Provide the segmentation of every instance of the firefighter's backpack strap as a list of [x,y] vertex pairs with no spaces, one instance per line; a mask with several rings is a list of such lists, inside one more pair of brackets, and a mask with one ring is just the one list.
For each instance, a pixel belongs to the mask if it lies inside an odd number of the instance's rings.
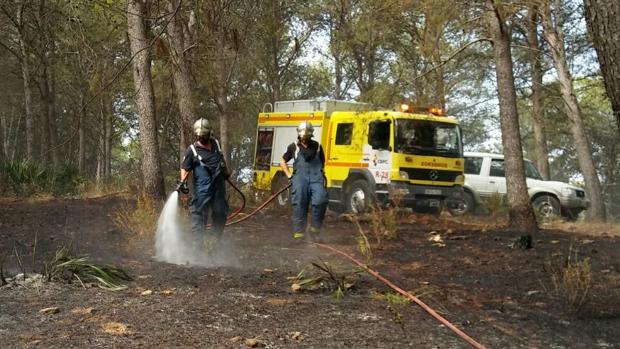
[[199,161],[201,166],[205,166],[205,164],[203,162],[203,157],[198,154],[194,144],[191,144],[190,147],[192,151],[195,158]]
[[221,154],[222,154],[221,146],[220,145],[219,141],[215,138],[212,139],[214,140],[217,147],[218,152]]
[[297,143],[293,143],[295,146],[294,160],[294,162],[297,158],[300,151],[299,145]]

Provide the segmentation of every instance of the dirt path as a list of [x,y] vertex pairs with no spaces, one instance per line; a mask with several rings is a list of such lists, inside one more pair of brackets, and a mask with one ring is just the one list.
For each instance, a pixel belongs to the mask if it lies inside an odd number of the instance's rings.
[[[290,279],[311,262],[327,262],[340,272],[355,270],[353,266],[340,257],[312,246],[294,246],[288,236],[288,220],[285,216],[266,214],[227,230],[231,252],[223,266],[205,268],[174,265],[153,261],[153,241],[129,238],[114,226],[112,216],[124,200],[113,198],[29,202],[3,199],[0,203],[0,253],[8,255],[4,271],[11,276],[19,272],[12,252],[15,247],[20,250],[26,267],[31,265],[30,246],[37,235],[37,261],[45,260],[60,246],[71,242],[97,260],[123,266],[134,278],[125,291],[112,292],[77,284],[45,283],[34,286],[7,285],[0,288],[0,341],[2,347],[177,347],[214,347],[231,348],[255,345],[271,348],[305,347],[310,348],[468,348],[467,344],[415,305],[390,303],[375,293],[392,294],[385,286],[367,275],[361,275],[352,291],[339,300],[326,290],[292,292]],[[528,250],[509,247],[514,239],[509,233],[430,219],[406,217],[400,226],[398,239],[375,251],[373,267],[402,287],[413,292],[464,331],[489,348],[620,348],[620,239],[600,234],[596,237],[576,236],[564,232],[544,231],[534,237],[534,248]],[[579,315],[571,313],[568,307],[553,297],[549,262],[566,256],[571,245],[578,250],[580,258],[590,258],[593,278],[592,300]],[[349,222],[330,216],[325,234],[326,243],[358,255],[355,238],[356,228]],[[41,314],[40,309],[58,306],[58,313]],[[430,231],[435,231],[442,241],[429,241]]]

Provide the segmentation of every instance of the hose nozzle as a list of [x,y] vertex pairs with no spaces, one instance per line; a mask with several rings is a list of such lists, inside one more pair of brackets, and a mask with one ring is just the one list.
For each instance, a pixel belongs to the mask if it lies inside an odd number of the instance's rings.
[[176,185],[175,191],[179,192],[183,194],[188,194],[189,192],[189,188],[186,181],[184,181],[178,180],[177,183],[177,187]]

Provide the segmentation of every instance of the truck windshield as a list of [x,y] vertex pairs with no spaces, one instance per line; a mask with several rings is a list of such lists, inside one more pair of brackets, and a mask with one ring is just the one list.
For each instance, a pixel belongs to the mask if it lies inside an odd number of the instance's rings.
[[434,155],[448,157],[462,157],[462,146],[460,130],[457,125],[432,121],[408,119],[397,119],[395,130],[395,151],[401,153],[419,155]]

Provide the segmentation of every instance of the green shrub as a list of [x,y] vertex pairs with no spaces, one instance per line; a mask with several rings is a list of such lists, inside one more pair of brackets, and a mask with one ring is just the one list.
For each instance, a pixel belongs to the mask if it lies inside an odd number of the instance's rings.
[[53,167],[48,167],[26,161],[8,161],[3,164],[1,168],[3,175],[7,180],[9,190],[16,196],[30,196],[36,194],[49,194],[53,195],[76,194],[79,186],[82,182],[82,179],[75,168],[69,166]]

